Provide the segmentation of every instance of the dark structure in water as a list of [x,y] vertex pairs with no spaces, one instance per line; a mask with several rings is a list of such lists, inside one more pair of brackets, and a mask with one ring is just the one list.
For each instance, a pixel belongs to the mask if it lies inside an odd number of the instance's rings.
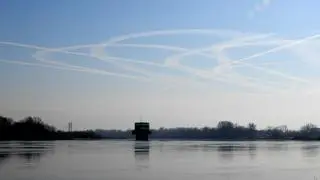
[[132,132],[132,134],[136,136],[136,141],[148,141],[149,139],[149,134],[151,134],[150,127],[149,128],[149,123],[147,122],[136,122],[135,124],[135,128]]

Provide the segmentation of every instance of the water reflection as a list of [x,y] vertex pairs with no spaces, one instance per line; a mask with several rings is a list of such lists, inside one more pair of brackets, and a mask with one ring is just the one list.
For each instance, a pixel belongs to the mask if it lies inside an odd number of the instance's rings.
[[268,146],[267,147],[268,150],[271,151],[288,151],[289,149],[289,144],[286,142],[274,142]]
[[232,160],[234,156],[235,153],[239,154],[240,153],[248,153],[250,158],[252,159],[255,158],[256,154],[257,147],[256,144],[252,143],[246,144],[231,144],[227,143],[225,144],[218,144],[217,146],[217,150],[219,153],[219,157],[220,157],[224,160]]
[[302,146],[301,149],[301,150],[303,154],[303,156],[308,157],[314,157],[318,156],[319,152],[320,145],[318,144],[306,144]]
[[5,163],[10,157],[10,154],[6,153],[1,153],[0,156],[0,168],[1,166],[1,165]]
[[249,155],[251,159],[254,159],[256,157],[257,153],[257,145],[255,144],[249,144],[248,149]]
[[19,157],[30,163],[35,161],[39,161],[44,154],[46,153],[45,151],[41,151],[37,152],[30,151],[28,152],[20,152],[16,154]]
[[149,159],[150,146],[150,142],[143,142],[135,141],[134,146],[134,156],[136,160],[141,161],[148,161]]
[[40,160],[42,156],[43,156],[49,152],[53,151],[54,147],[54,143],[42,142],[5,142],[7,143],[2,142],[0,145],[0,166],[6,161],[11,158],[17,157],[29,163],[32,163]]
[[233,151],[235,150],[234,145],[230,144],[219,144],[217,147],[217,151],[219,152],[219,156],[222,160],[227,161],[231,161],[233,158],[233,154],[234,156]]

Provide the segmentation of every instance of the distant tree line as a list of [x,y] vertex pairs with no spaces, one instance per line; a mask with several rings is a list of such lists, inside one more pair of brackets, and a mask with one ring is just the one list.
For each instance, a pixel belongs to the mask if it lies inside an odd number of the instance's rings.
[[[190,128],[160,128],[151,130],[152,134],[150,136],[151,139],[168,139],[191,140],[256,140],[263,139],[286,140],[320,140],[320,129],[315,125],[310,123],[303,126],[298,130],[288,130],[286,126],[273,127],[269,127],[265,129],[259,130],[256,128],[256,124],[250,122],[247,126],[242,126],[229,121],[219,121],[216,127]],[[104,129],[81,131],[75,131],[69,132],[58,130],[54,127],[44,123],[40,117],[27,117],[19,121],[15,121],[9,117],[0,116],[0,140],[58,140],[81,139],[131,139],[134,137],[131,129],[125,130],[102,130]]]
[[101,138],[93,131],[79,131],[67,132],[58,130],[54,127],[44,123],[41,118],[37,117],[27,117],[17,122],[10,118],[2,116],[0,116],[0,140],[57,140],[80,139],[94,139]]
[[[269,127],[265,129],[259,130],[256,128],[256,124],[250,122],[247,126],[243,126],[227,121],[220,121],[216,127],[190,128],[165,128],[153,129],[150,138],[153,139],[162,139],[197,140],[261,140],[265,139],[272,140],[320,140],[320,129],[318,129],[316,125],[310,123],[302,126],[300,130],[288,130],[286,126],[273,127]],[[100,130],[102,129],[94,131],[100,136],[104,138],[115,139],[127,139],[132,138],[131,130]]]

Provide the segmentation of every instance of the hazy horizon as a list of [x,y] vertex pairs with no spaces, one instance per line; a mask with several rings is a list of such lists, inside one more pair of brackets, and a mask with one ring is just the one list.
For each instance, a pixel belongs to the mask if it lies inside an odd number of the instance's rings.
[[20,0],[0,1],[0,21],[2,25],[0,29],[0,114],[18,120],[26,116],[41,116],[44,121],[64,130],[68,122],[72,121],[75,129],[122,129],[133,128],[133,121],[139,121],[141,117],[151,123],[151,128],[168,127],[215,126],[220,121],[227,120],[243,125],[254,121],[259,129],[269,126],[287,125],[289,129],[296,129],[309,122],[320,126],[320,114],[317,108],[320,107],[320,51],[318,12],[319,1],[314,0],[306,1],[252,0],[234,1],[230,0],[220,1],[202,0],[197,2],[189,0],[175,0],[149,1],[145,0],[129,1],[120,0],[69,1],[58,0],[54,1],[35,0],[27,2]]

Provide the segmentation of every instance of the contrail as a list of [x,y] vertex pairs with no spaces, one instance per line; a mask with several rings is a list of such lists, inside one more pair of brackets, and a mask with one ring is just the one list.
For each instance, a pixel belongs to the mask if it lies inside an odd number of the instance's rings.
[[[126,58],[114,57],[106,57],[98,56],[94,53],[95,54],[91,54],[83,53],[66,51],[61,48],[59,49],[51,49],[43,48],[41,48],[46,50],[44,51],[40,51],[36,53],[36,54],[32,56],[37,60],[42,62],[52,64],[69,67],[73,68],[84,69],[88,69],[88,68],[80,66],[76,66],[51,60],[47,60],[46,58],[41,58],[42,55],[43,57],[45,53],[50,52],[58,52],[75,55],[82,56],[84,56],[96,59],[105,62],[107,62],[115,64],[125,69],[136,72],[146,75],[148,75],[146,72],[140,69],[134,68],[117,63],[117,61],[121,61],[125,62],[142,64],[156,66],[163,67],[163,65],[156,63],[141,61]],[[33,48],[33,46],[24,45],[18,44],[14,44],[17,45],[21,45],[21,46]],[[92,70],[91,67],[90,70]]]
[[[145,48],[164,49],[174,51],[188,51],[188,49],[179,47],[163,45],[151,44],[114,44],[109,46],[122,47],[138,47]],[[138,64],[139,64],[162,67],[169,67],[165,65],[158,63],[143,61],[141,61],[133,59],[118,57],[113,57],[109,56],[102,58],[106,61],[120,61]],[[74,55],[91,57],[92,58],[97,58],[97,56],[91,54],[76,52],[68,51],[65,49],[73,49],[76,47],[65,47],[67,48],[51,49],[45,48],[41,48],[42,51],[37,52],[37,54],[40,54],[54,52],[59,52]],[[35,46],[30,46],[28,45],[15,43],[16,47],[17,46],[25,47],[32,48]],[[101,45],[93,45],[92,44],[93,48],[101,48]],[[203,53],[201,54],[205,55],[207,54]],[[90,44],[90,46],[92,49],[91,45]]]
[[231,64],[234,64],[245,61],[262,56],[270,53],[277,52],[284,49],[289,48],[293,46],[295,46],[305,42],[308,41],[319,38],[320,36],[320,34],[315,35],[311,36],[301,39],[302,40],[297,40],[287,44],[270,49],[269,50],[254,54],[248,57],[243,58],[235,61],[232,61]]
[[132,72],[136,72],[142,74],[146,76],[150,76],[150,72],[143,70],[139,68],[134,67],[119,63],[118,60],[125,60],[133,62],[134,60],[122,58],[116,58],[112,59],[107,56],[103,48],[99,47],[101,48],[93,48],[91,52],[90,56],[94,57],[101,61],[106,62],[111,62],[115,65],[123,69],[128,70]]
[[[248,35],[252,34],[253,36],[253,33],[243,33],[236,31],[231,30],[205,29],[173,29],[171,30],[163,30],[151,31],[136,33],[132,33],[111,38],[106,42],[102,43],[91,44],[79,45],[65,47],[57,48],[51,48],[47,50],[52,51],[59,51],[60,49],[67,50],[78,49],[96,47],[107,46],[111,46],[119,42],[130,39],[142,37],[146,37],[164,35],[185,34],[210,34],[223,36],[228,37],[237,37],[243,35]],[[45,50],[47,49],[42,49]]]
[[[308,81],[302,78],[299,78],[292,76],[287,75],[283,73],[268,69],[257,66],[252,65],[247,63],[241,63],[244,64],[253,68],[261,70],[271,74],[277,75],[288,79],[306,83]],[[213,47],[211,47],[205,49],[203,48],[198,50],[193,51],[190,51],[183,54],[178,54],[176,57],[172,58],[176,61],[173,61],[174,63],[170,65],[176,66],[180,66],[180,68],[182,68],[179,62],[179,60],[173,58],[180,57],[177,59],[179,59],[184,56],[194,54],[192,53],[197,53],[199,52],[198,51],[205,50],[205,51],[211,48]],[[270,50],[259,54],[259,56],[265,55],[265,54],[273,52],[278,51],[286,47],[290,47],[288,45],[284,45],[277,48],[274,48],[271,52]],[[199,75],[199,70],[196,70],[191,68],[187,68],[183,67],[185,71],[186,71],[196,74],[194,75]],[[316,37],[310,37],[312,38],[308,38],[290,43],[290,46],[296,45],[307,40],[309,40],[314,38]],[[219,64],[221,65],[215,68],[217,68],[224,64]],[[256,57],[257,57],[256,55],[251,58]],[[172,63],[172,61],[166,61]],[[284,42],[286,41],[282,41],[280,42]],[[231,45],[231,47],[235,47],[233,46]],[[219,79],[220,81],[222,80],[220,79]],[[234,46],[234,43],[233,44]]]
[[[234,31],[219,30],[207,29],[179,29],[175,30],[167,30],[153,31],[138,33],[134,33],[116,37],[111,39],[105,43],[101,43],[100,45],[106,47],[111,46],[119,42],[130,39],[134,38],[143,37],[156,36],[163,35],[178,34],[182,34],[186,33],[187,34],[191,33],[208,34],[212,34],[229,37],[231,36],[233,37],[237,37],[241,35],[243,35],[246,33],[241,33]],[[73,46],[75,47],[70,47],[67,49],[74,48],[82,48],[86,46]],[[268,37],[271,34],[267,34]],[[95,44],[93,47],[97,47]],[[173,67],[169,65],[171,69]]]
[[[145,36],[160,34],[165,34],[168,32],[155,32],[151,33],[147,33],[143,34],[144,33],[138,34],[134,35],[136,36],[127,35],[129,36],[124,36],[121,38],[116,38],[116,40],[124,40],[126,38],[133,37],[137,37],[147,35]],[[166,46],[160,45],[162,46],[157,45],[151,46],[153,45],[138,45],[128,44],[123,46],[131,46],[142,47],[147,48],[145,47],[154,48],[164,48],[168,49],[168,46]],[[157,65],[152,63],[147,63],[143,62],[135,61],[137,63],[153,65]],[[184,50],[181,48],[169,47],[169,49],[174,50]],[[193,74],[199,74],[199,72],[191,71],[190,71],[191,69],[192,68],[188,68],[188,72],[189,72],[193,72]],[[207,56],[208,56],[207,54],[203,53],[201,51],[197,53],[203,54]],[[114,58],[112,59],[119,60],[124,60],[119,58]],[[262,37],[269,36],[271,35],[269,34],[267,35],[263,35]],[[75,53],[78,55],[82,55],[84,54]],[[169,66],[166,65],[163,67],[167,66],[167,67],[171,67],[173,66]],[[110,45],[112,46],[114,44],[110,44],[109,42],[109,47]],[[260,37],[262,36],[258,36],[258,38],[262,38]],[[72,48],[68,48],[66,49],[70,49]],[[117,46],[121,46],[121,43],[120,45]],[[187,52],[187,49],[183,49],[186,50]],[[252,39],[252,37],[249,38]],[[210,55],[211,57],[213,56],[211,55]],[[97,47],[99,46],[94,46]],[[78,46],[77,48],[79,48]],[[85,55],[87,55],[86,53]],[[163,66],[162,64],[161,66]]]
[[15,46],[17,47],[21,47],[33,49],[44,50],[51,50],[53,49],[49,48],[33,45],[25,44],[13,42],[2,41],[1,43],[0,41],[0,44],[7,45]]
[[[204,47],[197,49],[174,55],[175,56],[171,56],[167,58],[166,57],[165,63],[172,65],[180,64],[179,63],[180,59],[183,57],[187,56],[201,53],[205,51],[209,51],[215,48],[222,47],[224,46],[224,43],[220,43],[222,44],[216,44],[206,47]],[[233,40],[231,40],[231,44],[232,43],[251,40],[262,39],[266,38],[271,36],[271,34],[266,34],[268,35],[261,35],[245,37],[240,38]],[[216,58],[211,54],[209,55],[214,58]]]
[[230,37],[236,37],[244,34],[237,31],[227,30],[207,29],[176,29],[174,30],[162,30],[152,31],[137,33],[133,33],[121,36],[116,37],[109,39],[110,40],[105,43],[101,43],[105,46],[107,46],[110,44],[119,43],[117,42],[123,41],[129,39],[137,38],[142,37],[146,37],[163,35],[182,34],[193,34],[191,33],[200,34],[213,34],[221,36]]
[[[285,74],[274,70],[261,67],[247,63],[241,62],[243,63],[239,63],[244,66],[251,67],[251,68],[266,72],[267,73],[279,76],[286,79],[307,83],[308,81],[302,78],[300,78]],[[218,72],[219,68],[226,68],[230,70],[233,67],[226,63],[223,63],[219,66],[213,69],[213,73],[214,72],[216,73],[212,75],[215,76],[216,76],[219,74],[221,74],[221,72]],[[232,60],[227,57],[223,54],[223,49],[220,49],[220,53],[218,52],[215,53],[219,53],[219,58],[223,59],[222,63],[223,62],[231,62]],[[237,73],[235,75],[234,73],[234,78],[242,77],[242,75]],[[240,45],[241,44],[237,44],[233,46],[236,47]],[[247,76],[246,79],[248,78]],[[231,47],[230,45],[229,47]]]
[[[163,64],[151,62],[146,61],[142,61],[134,59],[120,57],[116,57],[104,55],[104,56],[99,55],[95,52],[87,55],[86,56],[100,59],[101,60],[108,62],[112,62],[121,61],[128,63],[140,64],[145,65],[161,67],[165,67],[165,65]],[[97,50],[96,48],[95,50]]]
[[[220,46],[222,45],[220,44],[216,44],[209,47],[201,48],[183,53],[168,57],[165,61],[169,65],[177,68],[178,69],[183,70],[185,71],[204,78],[212,78],[219,81],[227,81],[223,78],[213,77],[209,71],[200,70],[184,66],[183,66],[179,63],[180,59],[186,56],[197,54],[200,52],[211,50]],[[244,37],[234,40],[230,41],[233,42],[237,42],[260,39],[263,39],[272,35],[259,35],[257,36]],[[210,55],[211,58],[216,58],[216,56]]]
[[[263,83],[257,78],[252,79],[247,76],[244,76],[240,74],[235,72],[230,69],[232,66],[225,64],[221,64],[221,65],[215,68],[213,72],[215,72],[216,73],[211,75],[214,76],[216,76],[222,73],[217,71],[220,67],[226,66],[227,70],[231,70],[227,72],[230,73],[230,78],[235,79],[242,80],[238,78],[244,78],[242,83],[246,84],[246,86],[248,85],[248,81],[246,80],[252,81],[258,85],[254,88],[261,88],[261,86],[265,87],[263,89],[267,88],[267,87],[271,90],[273,90],[273,88],[271,89],[270,85],[274,84],[273,83],[271,80],[265,81]],[[239,65],[248,66],[246,67],[251,67],[251,68],[266,72],[266,73],[276,75],[286,79],[292,80],[305,83],[308,81],[304,79],[292,76],[270,69],[265,68],[247,63],[241,62],[243,63],[239,63]],[[230,62],[231,60],[224,56],[222,52],[220,54],[220,58],[224,59],[224,62]],[[223,75],[223,76],[228,77],[227,75]],[[280,91],[282,90],[278,89],[280,93]]]
[[41,57],[41,53],[37,53],[32,56],[33,57],[37,60],[44,63],[49,64],[56,65],[62,67],[70,68],[74,69],[78,69],[86,71],[102,71],[100,70],[91,68],[80,66],[71,65],[69,64],[56,61],[52,60],[48,60],[47,58],[43,58]]
[[[178,34],[189,33],[201,33],[201,34],[205,33],[209,33],[222,35],[226,35],[225,33],[227,32],[227,36],[229,36],[232,34],[232,36],[236,36],[243,35],[243,33],[236,32],[232,31],[233,32],[231,33],[227,31],[211,30],[197,29],[186,29],[182,30],[177,30],[159,31],[155,31],[139,33],[124,35],[125,36],[116,37],[111,39],[107,42],[101,45],[105,46],[109,46],[125,40],[134,38],[143,37],[153,36],[160,35]],[[173,67],[172,64],[166,63],[165,66]],[[199,53],[202,53],[202,51],[199,51]],[[266,35],[269,36],[270,34]]]
[[[135,68],[121,64],[117,63],[117,61],[122,61],[128,63],[128,62],[132,63],[145,64],[145,65],[162,66],[161,64],[149,62],[140,61],[126,58],[112,57],[103,57],[95,53],[91,54],[75,52],[72,52],[66,51],[62,49],[53,49],[55,50],[51,50],[48,52],[54,52],[56,51],[64,53],[69,54],[75,55],[88,57],[96,59],[101,61],[104,62],[112,63],[119,66],[124,69],[131,70],[129,71],[137,72],[144,75],[148,75],[146,72],[140,69]],[[47,63],[62,65],[68,66],[69,67],[84,68],[86,67],[74,66],[67,64],[54,61],[49,61],[44,58],[42,58],[40,57],[45,55],[48,51],[38,51],[34,56],[36,59],[41,61]]]
[[133,76],[129,75],[122,74],[110,72],[101,70],[93,69],[85,68],[87,69],[72,68],[68,68],[60,66],[56,66],[43,64],[35,63],[24,62],[22,61],[8,60],[0,59],[0,62],[5,63],[22,65],[31,66],[43,67],[48,68],[56,69],[61,70],[76,71],[89,73],[96,74],[106,75],[120,77],[140,80],[149,81],[149,79],[142,77]]
[[268,72],[270,74],[277,75],[284,78],[293,80],[305,83],[311,83],[310,81],[303,78],[301,78],[285,74],[281,72],[276,71],[271,69],[264,68],[262,67],[254,66],[251,64],[245,63],[241,63],[245,65],[253,68],[256,69]]
[[[80,66],[71,65],[66,63],[58,62],[59,61],[48,60],[47,58],[43,58],[39,57],[40,53],[37,53],[33,55],[34,58],[39,61],[47,64],[57,65],[58,66],[68,68],[75,69],[83,71],[98,72],[96,71],[101,72],[106,72],[108,71],[98,70],[100,69],[91,68]],[[118,72],[117,74],[119,74]]]
[[56,66],[45,64],[33,63],[21,61],[9,60],[0,59],[0,62],[4,63],[13,64],[23,65],[30,66],[35,66],[49,68],[64,70],[67,70],[76,71],[80,69],[76,68],[68,68],[61,66]]
[[[258,53],[255,54],[248,57],[243,58],[238,60],[229,61],[225,61],[225,63],[220,64],[223,65],[232,65],[240,63],[246,66],[248,66],[252,68],[264,71],[270,74],[278,75],[279,76],[285,78],[302,82],[306,83],[310,82],[309,81],[302,78],[295,77],[287,74],[270,69],[257,66],[248,63],[244,63],[244,61],[245,61],[255,58],[271,53],[279,51],[299,44],[307,41],[310,40],[320,37],[320,35],[314,35],[316,36],[312,36],[299,40],[293,41],[287,44],[281,45],[275,48],[273,48],[269,50]],[[234,47],[232,45],[228,47]],[[222,52],[225,49],[221,49]]]
[[[97,58],[103,61],[116,63],[116,61],[122,61],[126,62],[142,64],[146,65],[150,65],[154,66],[171,68],[173,67],[163,64],[155,63],[151,62],[141,61],[125,58],[113,57],[107,56],[109,57],[98,57],[95,55],[91,55],[83,53],[73,52],[69,52],[64,50],[60,48],[61,49],[54,49],[49,51],[54,51],[63,52],[69,54],[71,54],[85,56]],[[153,48],[166,49],[174,51],[187,51],[189,50],[184,48],[172,46],[159,45],[145,44],[114,44],[110,46],[120,46],[129,47],[136,47]],[[207,53],[199,52],[199,54],[204,56],[211,57],[212,57],[212,55]],[[142,73],[140,70],[134,70],[136,72]],[[129,68],[132,70],[134,69],[133,68]],[[70,48],[65,48],[68,49],[72,49]],[[124,66],[122,65],[121,65],[122,67]],[[143,73],[144,74],[146,74],[147,73]],[[99,46],[94,46],[97,47]],[[41,52],[44,53],[46,52]]]
[[[84,53],[74,52],[66,51],[69,50],[76,49],[86,47],[95,48],[99,48],[103,46],[114,47],[134,47],[147,48],[164,49],[174,51],[188,51],[189,49],[184,48],[180,47],[164,45],[150,44],[116,44],[107,43],[103,44],[97,44],[83,45],[66,47],[62,48],[50,49],[43,49],[45,53],[52,52],[61,52],[63,53],[77,55],[93,57],[88,54]],[[133,60],[133,61],[128,59],[116,57],[112,57],[111,59],[122,61],[125,61],[139,64],[152,65],[156,66],[169,67],[169,66],[164,65],[157,63],[148,62],[144,61]],[[203,55],[209,57],[213,55],[206,53],[199,51],[201,52],[197,52],[197,54]],[[124,37],[123,38],[119,38],[116,40],[124,39]],[[158,33],[155,33],[154,34],[159,34],[161,32],[156,32]],[[163,32],[161,33],[165,34],[168,32]],[[141,36],[140,33],[139,35],[135,35],[137,36]],[[146,34],[148,35],[153,34],[153,33],[150,33],[151,34]]]
[[[114,47],[132,47],[154,49],[162,49],[167,50],[180,52],[178,51],[185,51],[190,49],[188,49],[176,46],[172,46],[159,44],[143,44],[127,43],[122,43],[120,44],[113,44],[108,46],[111,47],[109,46]],[[101,45],[102,46],[104,47],[105,46]]]
[[[68,50],[77,49],[85,47],[98,47],[105,46],[102,44],[98,44],[82,45],[66,47],[58,48],[49,48],[32,45],[10,42],[0,42],[0,44],[10,45],[14,46],[18,46],[27,48],[31,48],[41,50],[45,51],[44,52],[40,51],[39,53],[55,52],[59,52],[68,54],[84,56],[93,57],[86,53],[75,52],[65,51]],[[186,33],[206,33],[213,34],[226,33],[225,31],[214,30],[198,29],[188,29],[184,30],[178,30],[158,31],[150,32],[134,34],[122,36],[114,39],[120,40],[124,40],[127,38],[141,37],[159,35],[173,34]],[[111,46],[136,47],[147,48],[152,48],[165,49],[175,51],[189,51],[187,50],[189,49],[172,46],[163,45],[141,44],[111,44],[109,43],[106,45]],[[134,60],[129,62],[135,63],[139,63],[148,65],[163,66],[162,64],[156,63],[141,61]],[[111,59],[119,60],[123,60],[128,62],[130,61],[123,59],[125,58],[113,58]],[[227,33],[228,34],[240,34],[242,33],[237,33],[233,32],[235,33]],[[207,54],[200,52],[199,51],[200,54],[205,55]],[[232,32],[234,31],[229,31]]]
[[[145,33],[131,34],[115,38],[107,43],[108,44],[110,45],[110,42],[119,40],[123,40],[127,38],[144,37],[150,36],[171,34],[192,33],[205,33],[222,34],[226,34],[226,31],[209,30],[197,29],[191,29],[187,30],[179,30],[159,31],[147,32]],[[58,48],[46,48],[38,46],[32,45],[28,45],[10,42],[1,42],[1,44],[8,45],[21,46],[19,47],[31,48],[45,51],[54,52],[61,52],[69,54],[85,56],[98,58],[103,60],[107,60],[107,58],[96,57],[95,55],[89,55],[85,53],[73,52],[67,52],[62,49],[72,49],[72,47]],[[41,62],[52,64],[64,67],[70,68],[79,70],[83,71],[88,70],[93,71],[97,71],[95,70],[83,67],[70,65],[68,64],[50,60],[48,60],[44,58],[40,58],[41,52],[37,53],[34,57]],[[113,58],[113,60],[123,60],[125,59],[117,58]],[[157,48],[163,48],[166,46],[157,46]],[[80,48],[84,46],[79,45],[75,48]],[[98,47],[100,46],[89,45],[92,47]],[[156,64],[148,63],[143,63],[151,65],[150,64],[154,65]],[[231,34],[234,35],[234,32]],[[139,62],[137,63],[141,63],[143,62]]]
[[281,77],[297,81],[306,83],[310,83],[311,82],[305,79],[292,76],[274,70],[261,67],[255,66],[251,64],[245,63],[243,62],[254,58],[260,57],[267,54],[277,52],[281,50],[295,46],[300,44],[320,37],[320,35],[313,35],[299,40],[293,41],[289,43],[270,49],[269,50],[258,53],[255,54],[238,60],[226,62],[225,64],[230,65],[240,63],[244,65],[248,66],[252,68],[264,71],[271,74],[277,75]]
[[[115,63],[119,62],[134,63],[155,66],[169,68],[173,68],[179,70],[184,70],[190,73],[195,75],[199,75],[203,77],[209,77],[209,72],[189,67],[182,66],[179,62],[180,62],[179,58],[195,54],[199,54],[207,57],[216,58],[216,56],[205,52],[212,49],[212,47],[202,48],[202,51],[192,50],[191,51],[187,49],[173,46],[160,45],[144,44],[118,44],[119,42],[133,38],[165,35],[178,34],[188,34],[192,33],[199,34],[211,34],[228,37],[237,37],[242,36],[247,34],[241,32],[220,30],[204,29],[182,29],[178,30],[167,30],[153,31],[138,33],[134,33],[116,37],[109,39],[109,41],[105,43],[97,44],[81,45],[58,48],[48,48],[32,45],[26,45],[17,43],[9,42],[0,42],[0,44],[17,46],[36,49],[40,50],[37,58],[43,61],[41,62],[58,65],[62,67],[74,68],[75,69],[99,71],[94,69],[83,67],[62,63],[55,61],[46,60],[45,58],[41,58],[44,54],[52,52],[59,52],[63,53],[89,57],[96,58],[103,61]],[[92,54],[68,51],[71,50],[78,50],[82,48],[91,48],[112,47],[110,46],[121,47],[131,47],[152,48],[165,49],[179,52],[183,52],[170,57],[174,57],[172,61],[168,63],[164,64],[142,61],[137,60],[118,57],[102,56],[97,56],[97,54]],[[249,64],[241,62],[241,61],[250,59],[265,55],[266,54],[278,51],[282,49],[290,47],[303,42],[311,39],[307,38],[289,43],[288,47],[280,47],[274,48],[270,50],[255,54],[246,58],[243,58],[239,60],[226,62],[226,64],[233,65],[240,63],[248,66],[252,68],[257,68],[263,71],[280,76],[286,77],[289,79],[300,81],[304,79],[296,78],[288,75],[284,75],[283,73],[264,68],[259,67]],[[267,42],[244,42],[240,45],[247,45],[256,43],[267,44]],[[222,51],[228,47],[235,47],[236,42],[230,45],[220,49]],[[143,71],[136,68],[131,68],[132,71]],[[259,36],[267,36],[271,34],[263,35],[256,35]],[[222,62],[218,67],[225,65]],[[274,43],[282,43],[283,41],[280,42],[274,41]],[[117,64],[124,67],[124,64]],[[177,62],[174,58],[178,59]],[[250,36],[247,38],[253,38]]]
[[[117,61],[123,61],[123,62],[139,64],[154,66],[166,68],[172,68],[172,66],[164,64],[150,62],[118,57],[97,57],[96,55],[86,54],[88,53],[74,52],[64,50],[66,49],[72,49],[75,47],[55,48],[49,48],[32,45],[18,43],[10,42],[0,42],[0,44],[10,45],[15,46],[28,48],[41,50],[43,51],[39,51],[34,55],[32,56],[36,58],[36,60],[40,60],[41,59],[41,62],[52,64],[56,64],[57,65],[83,69],[84,67],[77,67],[64,63],[53,61],[49,61],[44,59],[46,58],[40,58],[44,54],[52,52],[57,52],[74,55],[80,56],[84,56],[92,58],[97,58],[102,61],[107,62],[111,62],[115,63]],[[149,44],[114,44],[109,46],[124,47],[135,47],[148,48],[165,49],[173,51],[186,52],[190,49],[179,47],[165,45]],[[212,55],[208,53],[200,52],[193,52],[206,57],[211,57],[212,59]],[[91,46],[100,47],[100,45],[89,45]],[[135,72],[140,72],[136,70],[135,70]],[[253,44],[257,44],[255,43],[250,43]],[[273,43],[275,42],[270,42]]]
[[[8,45],[33,49],[41,50],[43,51],[39,51],[32,57],[36,57],[38,58],[42,56],[47,53],[57,52],[74,55],[83,56],[94,58],[97,58],[97,56],[86,53],[68,51],[65,49],[76,49],[76,46],[63,48],[49,48],[32,45],[25,44],[12,42],[0,42],[0,44]],[[120,46],[128,47],[137,47],[150,48],[165,49],[175,51],[187,51],[188,49],[178,47],[161,45],[155,45],[149,44],[151,45],[141,44],[116,44],[114,46],[122,47]],[[167,67],[167,66],[163,64],[144,61],[141,61],[127,58],[115,57],[106,57],[108,58],[103,57],[104,61],[112,62],[116,61],[120,61],[138,64],[142,64],[147,65],[162,67]],[[89,45],[90,47],[94,46],[95,47],[101,47],[101,45],[95,45]]]
[[39,61],[45,64],[50,64],[58,66],[71,68],[78,69],[86,69],[86,67],[83,67],[71,65],[67,63],[60,62],[52,60],[48,60],[48,58],[42,58],[40,54],[41,53],[36,53],[33,55],[31,56],[38,61]]
[[[64,67],[76,69],[88,70],[88,68],[84,67],[71,65],[66,63],[59,62],[51,60],[47,60],[47,58],[42,58],[46,53],[51,52],[57,52],[74,55],[83,56],[84,56],[97,59],[102,61],[111,63],[116,64],[124,68],[124,65],[122,64],[117,63],[117,61],[122,61],[127,63],[131,63],[147,65],[169,68],[163,64],[137,60],[125,58],[115,57],[103,57],[85,53],[77,52],[73,52],[67,51],[62,48],[55,48],[55,49],[26,44],[10,42],[0,42],[0,44],[8,45],[33,49],[42,50],[37,52],[32,56],[39,61],[47,64],[56,65],[62,67]],[[175,51],[187,51],[187,49],[172,46],[156,45],[133,44],[132,44],[125,44],[122,46],[130,47],[137,47],[165,49]],[[140,69],[132,68],[128,66],[127,65],[125,69],[136,72],[141,73],[145,75],[146,75],[150,74]],[[114,46],[120,46],[122,45],[117,44]],[[73,48],[66,47],[66,49],[71,49]],[[96,46],[94,47],[98,47],[100,46]]]

